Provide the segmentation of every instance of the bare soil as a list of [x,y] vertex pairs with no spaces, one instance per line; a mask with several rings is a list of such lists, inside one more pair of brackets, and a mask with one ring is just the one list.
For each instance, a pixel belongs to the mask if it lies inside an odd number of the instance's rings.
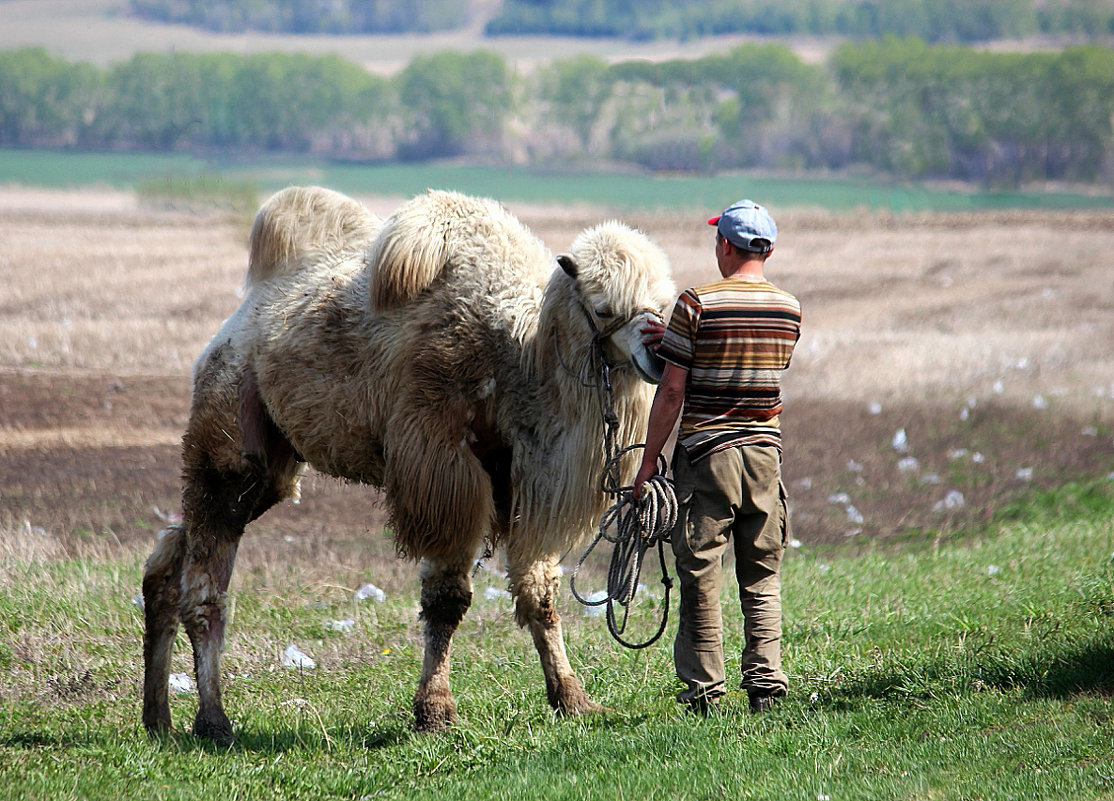
[[[793,510],[794,535],[805,548],[852,541],[866,547],[961,534],[1032,488],[1112,474],[1114,465],[1114,214],[1004,214],[901,217],[820,214],[775,209],[782,233],[767,275],[802,300],[806,329],[786,378],[785,473]],[[32,558],[148,552],[156,532],[178,513],[179,438],[188,417],[190,363],[237,303],[246,261],[246,226],[222,217],[144,210],[125,192],[43,192],[9,188],[0,192],[0,557]],[[408,569],[395,565],[376,492],[310,473],[300,506],[283,505],[252,526],[241,560],[296,560],[355,571],[375,561],[390,583]],[[679,287],[713,277],[712,235],[703,213],[631,217],[669,252]],[[608,216],[606,211],[510,205],[555,252],[566,248],[581,228]],[[388,213],[395,200],[365,198],[376,213]],[[899,430],[905,432],[905,451],[893,445]]]

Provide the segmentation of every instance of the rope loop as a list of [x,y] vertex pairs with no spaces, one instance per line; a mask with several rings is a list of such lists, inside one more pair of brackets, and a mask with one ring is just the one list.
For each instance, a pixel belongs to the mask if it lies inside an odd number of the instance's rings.
[[[672,483],[665,475],[665,460],[659,455],[657,473],[644,483],[638,500],[633,498],[633,485],[622,485],[620,476],[622,458],[632,451],[644,449],[644,445],[638,444],[625,448],[610,456],[605,466],[601,487],[604,492],[616,497],[615,503],[602,515],[596,535],[576,564],[570,579],[570,588],[575,598],[585,606],[606,606],[606,618],[609,631],[615,640],[625,647],[636,649],[648,647],[659,639],[667,625],[673,581],[668,572],[664,549],[678,517],[678,504]],[[637,593],[640,575],[648,552],[656,548],[661,568],[664,597],[662,619],[656,632],[647,641],[636,643],[624,638],[631,605]],[[576,588],[576,578],[582,566],[597,546],[604,541],[614,545],[609,562],[606,589],[603,595],[595,600],[582,597]],[[616,612],[616,603],[622,611]]]

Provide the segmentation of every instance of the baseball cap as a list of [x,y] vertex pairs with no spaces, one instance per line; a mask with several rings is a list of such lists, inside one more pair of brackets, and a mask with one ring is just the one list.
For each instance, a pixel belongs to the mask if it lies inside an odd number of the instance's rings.
[[732,204],[720,215],[708,220],[708,224],[717,226],[718,232],[728,241],[737,247],[748,251],[762,253],[769,251],[775,244],[777,236],[777,227],[773,219],[765,208],[748,199],[743,199]]

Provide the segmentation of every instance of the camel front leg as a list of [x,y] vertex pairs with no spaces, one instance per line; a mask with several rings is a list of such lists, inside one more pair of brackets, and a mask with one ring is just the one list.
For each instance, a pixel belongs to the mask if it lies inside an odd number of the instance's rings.
[[516,618],[519,625],[528,627],[539,656],[546,684],[547,701],[561,715],[576,715],[600,711],[603,707],[590,700],[566,655],[560,618],[555,607],[560,573],[556,557],[519,566],[512,551],[510,570],[511,588],[516,604]]
[[468,568],[470,563],[446,564],[423,559],[421,570],[421,603],[424,626],[424,654],[421,678],[413,703],[416,731],[439,731],[456,721],[456,704],[450,689],[450,657],[452,637],[471,603],[472,585]]

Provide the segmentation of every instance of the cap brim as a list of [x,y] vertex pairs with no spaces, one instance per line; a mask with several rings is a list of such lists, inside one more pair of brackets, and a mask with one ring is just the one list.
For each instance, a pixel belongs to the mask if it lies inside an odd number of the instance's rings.
[[711,225],[717,225],[722,215],[714,217],[708,220],[708,224]]

